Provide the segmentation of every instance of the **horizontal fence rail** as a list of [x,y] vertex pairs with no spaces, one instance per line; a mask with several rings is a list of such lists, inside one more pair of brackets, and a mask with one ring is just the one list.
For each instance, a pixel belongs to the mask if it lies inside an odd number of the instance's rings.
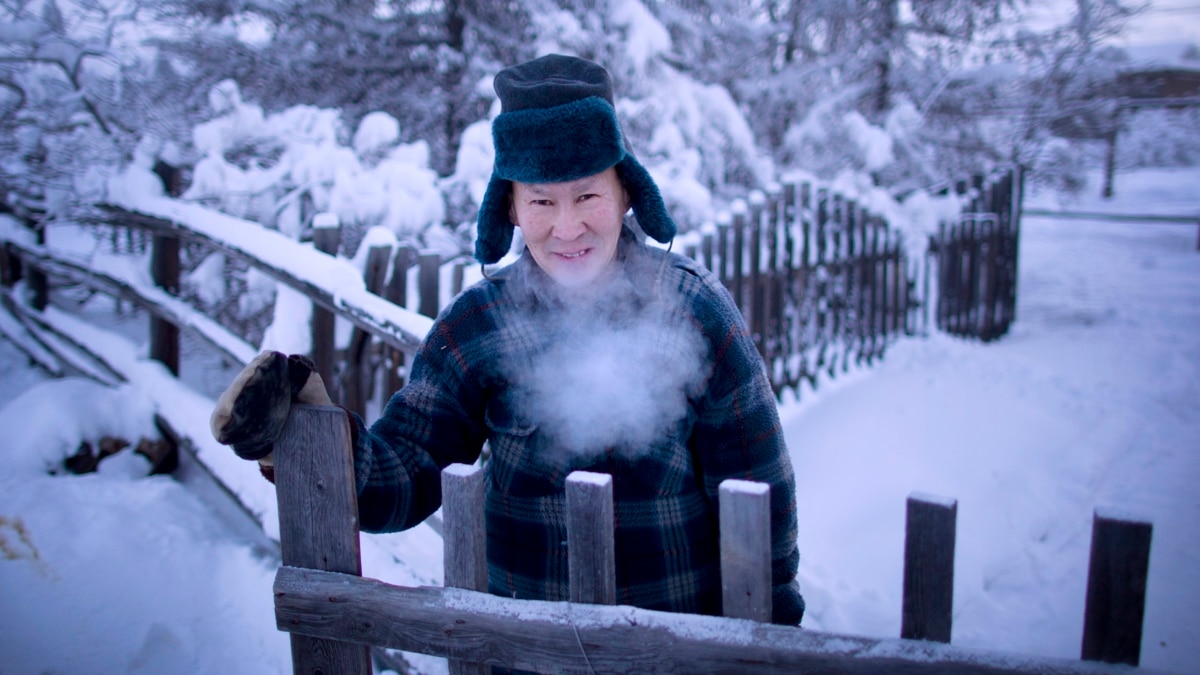
[[1174,215],[1098,212],[1060,211],[1041,209],[1023,209],[1023,215],[1045,217],[1055,219],[1085,220],[1130,223],[1181,224],[1193,224],[1197,226],[1196,250],[1200,252],[1200,214],[1190,216]]
[[766,624],[770,611],[769,542],[767,487],[756,483],[729,480],[721,485],[720,508],[724,617],[678,614],[613,605],[611,476],[576,472],[567,481],[570,602],[517,600],[487,595],[483,512],[484,468],[455,464],[443,470],[446,587],[404,587],[361,577],[355,553],[358,534],[346,416],[337,407],[294,405],[275,457],[284,562],[274,582],[277,627],[293,635],[294,672],[370,672],[360,656],[364,644],[448,658],[453,672],[478,672],[479,667],[496,666],[543,672],[728,672],[1117,673],[1136,665],[1142,612],[1150,525],[1097,514],[1088,597],[1083,660],[1053,659],[949,646],[953,560],[954,500],[916,494],[910,497],[905,573],[904,632],[924,639],[875,639]]

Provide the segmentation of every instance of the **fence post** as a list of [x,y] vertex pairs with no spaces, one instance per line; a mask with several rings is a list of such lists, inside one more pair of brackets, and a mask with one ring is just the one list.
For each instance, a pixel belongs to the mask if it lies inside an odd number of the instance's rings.
[[466,263],[460,261],[455,263],[452,269],[451,296],[458,296],[462,291],[464,286],[465,278]]
[[748,325],[751,321],[751,317],[747,307],[746,296],[746,253],[747,205],[744,200],[739,199],[735,201],[732,207],[732,230],[733,238],[731,255],[732,269],[732,293],[736,303],[741,310]]
[[0,285],[6,288],[12,288],[22,277],[22,266],[21,259],[17,254],[14,247],[11,242],[5,242],[2,251],[0,251]]
[[569,592],[571,602],[612,605],[616,603],[615,571],[614,518],[611,475],[581,471],[574,471],[566,478],[567,527]]
[[717,256],[720,261],[716,263],[719,267],[713,271],[726,288],[732,292],[733,288],[732,283],[730,257],[730,238],[731,218],[727,212],[723,212],[717,215],[716,231]]
[[[282,563],[286,566],[337,572],[361,576],[358,517],[348,415],[339,407],[294,404],[282,433],[275,445],[275,477],[279,516]],[[292,632],[291,641],[294,674],[339,673],[366,675],[372,672],[368,645],[308,637]],[[329,609],[336,612],[338,597],[329,597]],[[282,592],[276,589],[277,607]]]
[[[25,273],[26,280],[31,296],[31,306],[39,312],[45,310],[49,303],[49,288],[47,276],[41,269],[31,264],[26,266]],[[42,248],[46,245],[46,235],[44,223],[23,218],[24,224],[35,233],[35,243]]]
[[418,312],[428,317],[436,317],[440,309],[439,291],[440,279],[440,266],[441,260],[438,254],[427,253],[419,255],[419,266],[418,281],[419,299]]
[[761,483],[727,478],[719,485],[719,520],[723,614],[728,617],[749,619],[765,623],[770,623],[773,609],[772,602],[770,530],[770,485]]
[[[478,465],[452,464],[443,469],[441,476],[444,532],[444,586],[482,592],[487,592],[486,536],[484,518],[484,473]],[[491,671],[480,664],[451,659],[448,664],[451,675],[481,675]],[[447,631],[455,630],[448,626]]]
[[[151,273],[154,284],[170,295],[177,296],[180,289],[180,241],[178,237],[170,234],[156,234],[152,236]],[[150,357],[164,364],[171,373],[178,376],[180,367],[180,333],[177,325],[151,314],[150,321]],[[159,160],[153,167],[154,172],[159,176],[168,195],[178,198],[182,193],[182,170]]]
[[[367,403],[371,399],[375,382],[372,358],[372,334],[356,326],[352,331],[348,349],[344,359],[343,377],[339,387],[342,404],[348,409],[366,418]],[[391,246],[382,245],[369,247],[363,275],[366,290],[382,297],[387,273],[387,263],[391,255]]]
[[1098,508],[1094,513],[1093,530],[1088,576],[1081,658],[1085,660],[1123,663],[1135,666],[1139,664],[1145,603],[1145,597],[1152,529],[1151,523],[1113,514],[1102,514]]
[[[408,289],[408,270],[416,254],[412,248],[407,246],[401,246],[397,250],[393,260],[391,274],[385,293],[385,299],[401,307],[408,307],[407,297]],[[388,348],[387,370],[384,378],[385,396],[389,396],[403,385],[404,378],[401,377],[398,371],[405,363],[405,354],[400,350]]]
[[[312,312],[311,328],[312,332],[312,357],[324,382],[334,384],[335,344],[335,318],[332,312],[314,304]],[[313,243],[316,250],[335,256],[340,245],[340,226],[338,216],[331,212],[323,212],[315,215],[313,219]]]
[[914,493],[907,499],[907,517],[903,585],[901,637],[907,639],[929,640],[949,643],[951,638],[957,501]]

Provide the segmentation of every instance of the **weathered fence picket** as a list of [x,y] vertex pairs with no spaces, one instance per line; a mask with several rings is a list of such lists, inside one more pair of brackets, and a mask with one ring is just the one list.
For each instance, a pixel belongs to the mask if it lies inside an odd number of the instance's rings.
[[951,642],[957,502],[921,494],[913,494],[908,498],[904,566],[901,638],[929,640],[947,643]]
[[[344,411],[338,407],[295,405],[290,412],[288,422],[275,446],[275,456],[281,459],[275,466],[276,491],[280,518],[280,542],[283,565],[361,576],[357,499],[355,489],[348,420]],[[294,673],[310,675],[328,673],[368,675],[371,671],[369,650],[366,645],[293,633],[291,639]],[[330,608],[336,608],[339,594],[335,591],[325,597]]]
[[[487,592],[486,533],[484,519],[484,475],[481,467],[455,463],[442,470],[444,573],[444,583],[446,587],[482,592]],[[448,664],[451,675],[482,675],[490,670],[480,664],[461,661],[452,654]]]
[[616,602],[614,520],[612,476],[576,470],[567,477],[566,484],[569,594],[571,602],[612,605]]
[[1087,587],[1082,655],[1083,659],[1139,665],[1152,528],[1150,523],[1136,518],[1097,510],[1093,519],[1093,531]]
[[725,616],[770,623],[772,612],[771,554],[770,539],[770,488],[767,484],[729,479],[719,485],[719,508],[722,593],[722,611]]

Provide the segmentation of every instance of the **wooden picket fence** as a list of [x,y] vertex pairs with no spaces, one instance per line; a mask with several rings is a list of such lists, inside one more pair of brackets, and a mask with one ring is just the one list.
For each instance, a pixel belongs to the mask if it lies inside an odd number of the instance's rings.
[[763,358],[776,394],[788,389],[798,394],[803,383],[815,388],[821,377],[834,377],[854,364],[872,363],[883,355],[889,343],[899,336],[912,333],[922,300],[915,295],[915,273],[904,253],[902,233],[852,199],[808,181],[786,183],[776,189],[754,193],[747,203],[739,203],[729,218],[725,218],[683,247],[683,253],[713,271],[729,290],[746,319],[751,334]]
[[727,481],[720,486],[719,509],[724,617],[683,615],[615,605],[612,476],[577,471],[566,480],[570,602],[518,600],[487,595],[484,517],[484,468],[455,464],[443,469],[444,587],[404,587],[362,577],[349,426],[344,412],[338,407],[295,405],[275,451],[282,562],[274,586],[277,627],[291,634],[294,673],[371,673],[369,645],[448,658],[453,673],[476,673],[490,665],[542,672],[834,672],[1043,673],[1124,672],[1139,659],[1150,525],[1096,515],[1087,593],[1082,660],[1055,659],[953,647],[950,642],[956,503],[916,494],[909,498],[901,639],[875,639],[771,625],[769,487],[744,481]]

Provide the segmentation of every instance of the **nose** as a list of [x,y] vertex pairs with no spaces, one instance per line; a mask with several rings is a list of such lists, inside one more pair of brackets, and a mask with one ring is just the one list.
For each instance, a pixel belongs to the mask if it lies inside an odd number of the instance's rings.
[[583,214],[570,204],[558,210],[552,232],[555,238],[566,241],[573,241],[582,235],[587,229]]

